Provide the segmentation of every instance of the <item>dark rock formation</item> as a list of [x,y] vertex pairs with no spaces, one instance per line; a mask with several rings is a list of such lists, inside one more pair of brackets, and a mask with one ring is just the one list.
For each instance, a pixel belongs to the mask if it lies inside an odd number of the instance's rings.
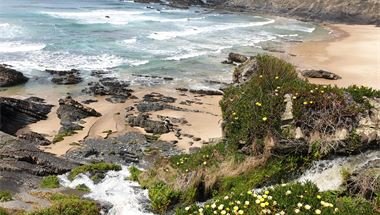
[[243,63],[248,60],[248,57],[245,56],[241,54],[231,52],[230,54],[229,52],[228,61],[228,62],[232,62],[232,63],[234,62],[239,63]]
[[0,64],[0,87],[8,87],[18,85],[18,84],[22,84],[28,81],[28,78],[23,75],[22,73],[8,67]]
[[54,83],[62,85],[68,85],[77,84],[81,82],[82,82],[83,79],[78,75],[80,75],[79,70],[71,69],[73,70],[66,71],[48,70],[45,71],[53,75],[53,78],[50,80]]
[[23,100],[11,98],[4,97],[0,97],[0,130],[6,133],[10,134],[14,134],[20,129],[24,127],[29,124],[34,123],[38,121],[47,119],[47,114],[51,111],[52,105],[49,105],[31,101],[29,100]]
[[24,142],[32,143],[37,145],[46,146],[51,144],[51,142],[42,135],[38,133],[34,132],[24,132],[24,133],[17,135],[18,139]]
[[59,105],[60,105],[57,111],[58,118],[61,119],[61,124],[62,126],[60,132],[65,132],[69,131],[78,130],[82,128],[81,126],[76,123],[80,121],[80,120],[91,116],[98,117],[102,115],[95,110],[91,108],[83,106],[83,105],[73,99],[69,96],[64,99],[60,99],[59,101]]
[[203,89],[194,89],[180,88],[176,88],[177,91],[184,92],[189,92],[194,94],[205,95],[223,95],[223,92],[219,90]]
[[141,102],[137,104],[136,107],[139,112],[145,112],[158,111],[166,109],[177,110],[184,110],[184,109],[164,103],[158,102]]
[[129,89],[129,82],[121,81],[120,81],[115,78],[104,78],[97,82],[93,82],[89,83],[89,87],[81,91],[83,92],[92,95],[109,96],[111,97],[106,100],[110,102],[124,103],[127,99],[131,97],[131,92],[133,92],[133,90]]
[[139,127],[144,128],[145,131],[149,133],[159,134],[168,133],[171,129],[171,125],[168,124],[163,121],[157,121],[149,119],[149,115],[147,114],[140,114],[137,116],[128,116],[127,119],[128,124],[132,126],[132,127],[136,126]]
[[145,160],[149,160],[154,151],[159,151],[162,156],[170,156],[180,153],[171,143],[160,141],[148,141],[145,136],[139,133],[126,133],[126,134],[116,137],[105,139],[89,139],[84,142],[82,147],[68,152],[65,156],[71,159],[82,162],[85,161],[90,162],[97,161],[101,161],[117,163],[125,165],[131,163],[136,163],[140,162],[141,165],[148,165],[154,163],[151,161],[146,163]]
[[157,102],[174,103],[176,100],[176,98],[162,95],[163,94],[153,92],[152,93],[144,95],[143,100],[147,102]]
[[302,74],[303,76],[309,78],[321,78],[331,80],[336,80],[341,79],[341,77],[331,72],[330,72],[323,70],[306,70],[302,72]]
[[171,77],[165,77],[153,75],[146,75],[136,74],[132,74],[132,76],[139,77],[149,78],[156,79],[162,79],[167,81],[171,81],[175,79]]
[[40,150],[35,143],[26,141],[21,142],[14,137],[11,136],[4,133],[0,132],[0,176],[3,171],[9,171],[14,172],[27,173],[32,175],[43,176],[55,174],[62,174],[71,170],[76,165],[63,159],[57,157],[49,153],[46,153]]

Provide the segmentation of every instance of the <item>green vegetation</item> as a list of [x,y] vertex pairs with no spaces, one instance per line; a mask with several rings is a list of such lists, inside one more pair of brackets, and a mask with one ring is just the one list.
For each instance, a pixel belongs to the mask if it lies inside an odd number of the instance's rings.
[[0,215],[8,215],[8,213],[5,209],[0,207]]
[[121,170],[121,166],[120,165],[102,162],[98,162],[100,163],[96,163],[84,165],[77,167],[76,167],[70,171],[68,178],[71,180],[72,180],[78,175],[82,173],[88,173],[92,176],[98,175],[96,174],[99,173],[104,173],[104,172],[113,170],[115,171],[119,171]]
[[77,133],[78,132],[72,131],[63,131],[65,132],[60,132],[56,135],[54,137],[52,142],[55,143],[59,142],[64,140],[64,137],[70,136]]
[[131,175],[129,176],[129,180],[136,181],[138,181],[138,178],[140,174],[142,171],[136,167],[132,165],[133,166],[131,166],[128,168]]
[[0,202],[2,202],[11,201],[12,199],[12,194],[8,191],[0,191]]
[[345,215],[352,214],[361,214],[372,215],[376,214],[370,202],[360,198],[340,197],[337,193],[327,192],[319,192],[318,188],[313,183],[307,183],[303,184],[297,183],[292,184],[284,184],[278,185],[272,188],[265,189],[260,192],[255,192],[251,190],[247,190],[244,192],[232,192],[220,198],[213,199],[201,207],[193,205],[176,210],[177,215],[191,214],[200,212],[205,215],[218,214],[244,214],[248,215],[267,214],[303,214],[307,215],[322,214],[328,215],[337,214]]
[[81,185],[76,186],[76,190],[82,191],[85,192],[90,192],[91,191],[89,187],[84,184],[79,184]]
[[[349,132],[345,146],[348,153],[353,152],[361,147],[360,137],[354,132],[359,120],[357,116],[370,108],[364,101],[363,96],[370,97],[379,96],[380,92],[367,88],[354,87],[345,89],[329,86],[319,86],[298,78],[294,66],[280,59],[266,55],[260,55],[255,58],[257,62],[257,70],[248,81],[239,85],[232,85],[225,90],[223,98],[220,103],[223,115],[223,128],[227,138],[221,142],[205,146],[195,153],[180,155],[159,159],[151,169],[143,172],[131,169],[132,178],[148,189],[153,211],[162,214],[176,207],[176,214],[214,214],[213,202],[218,207],[223,203],[223,209],[217,209],[218,214],[268,214],[268,209],[273,214],[284,212],[288,214],[296,214],[297,204],[301,202],[300,214],[364,214],[374,214],[374,203],[343,193],[319,192],[315,185],[309,183],[278,186],[269,191],[272,199],[264,206],[256,203],[258,194],[249,194],[251,189],[289,182],[298,176],[314,161],[334,153],[338,145],[330,137],[343,128]],[[285,95],[292,103],[293,120],[283,121],[282,114],[286,110]],[[301,129],[304,139],[295,140],[295,128]],[[210,201],[203,209],[194,205],[195,201]],[[293,150],[284,150],[275,147],[291,147],[294,142]],[[288,189],[295,195],[285,195]],[[318,138],[309,138],[317,133]],[[239,207],[237,211],[232,211],[235,206]],[[352,95],[353,99],[349,99],[348,93]],[[244,205],[247,200],[250,204]]]
[[52,176],[47,176],[42,179],[40,187],[41,186],[43,188],[58,188],[60,186],[58,177],[54,175],[50,175]]
[[52,202],[52,206],[48,208],[39,210],[39,211],[29,213],[26,215],[98,215],[100,210],[99,206],[93,201],[70,195],[55,194],[50,197],[50,199]]
[[355,102],[362,104],[364,103],[367,107],[369,107],[371,106],[365,98],[369,98],[380,97],[380,91],[375,89],[363,86],[358,87],[360,86],[353,85],[345,89],[353,98]]

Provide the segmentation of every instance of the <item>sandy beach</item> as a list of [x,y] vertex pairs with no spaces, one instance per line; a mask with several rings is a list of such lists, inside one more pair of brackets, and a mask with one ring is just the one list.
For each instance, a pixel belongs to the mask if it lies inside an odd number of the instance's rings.
[[289,48],[289,52],[296,55],[296,57],[287,57],[287,59],[296,64],[301,69],[323,69],[340,75],[342,79],[334,81],[319,79],[310,79],[311,83],[324,84],[332,84],[342,87],[346,87],[352,84],[369,86],[380,90],[380,28],[368,25],[355,25],[333,24],[325,26],[329,29],[331,29],[332,39],[321,41],[310,41],[294,45],[293,43]]

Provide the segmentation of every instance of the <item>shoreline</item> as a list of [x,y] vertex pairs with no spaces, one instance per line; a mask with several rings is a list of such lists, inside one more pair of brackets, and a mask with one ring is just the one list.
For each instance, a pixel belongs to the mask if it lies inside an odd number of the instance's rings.
[[321,84],[327,84],[336,85],[340,87],[347,87],[351,85],[361,85],[371,87],[376,89],[380,89],[380,39],[380,28],[370,25],[359,25],[331,24],[325,24],[326,28],[331,30],[333,36],[329,39],[317,41],[308,41],[298,44],[291,44],[286,47],[288,52],[297,56],[290,58],[285,56],[285,59],[297,66],[299,70],[310,69],[322,69],[337,74],[343,78],[339,80],[309,79],[310,83]]

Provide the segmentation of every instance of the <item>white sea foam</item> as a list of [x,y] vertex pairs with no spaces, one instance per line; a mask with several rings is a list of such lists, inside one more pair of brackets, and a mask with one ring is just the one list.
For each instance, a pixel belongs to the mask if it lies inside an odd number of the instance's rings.
[[41,43],[33,43],[15,42],[0,42],[0,53],[4,53],[23,52],[28,52],[37,51],[42,49],[45,48],[46,45]]
[[293,24],[294,25],[291,24],[287,25],[281,25],[275,26],[275,28],[280,29],[294,31],[298,31],[302,32],[311,33],[315,30],[315,27],[309,27]]
[[123,40],[123,43],[126,44],[133,44],[137,42],[137,37],[133,37],[133,38]]
[[23,32],[21,27],[7,23],[0,23],[0,38],[7,39],[13,38],[18,36],[22,35]]
[[261,22],[239,23],[234,23],[204,27],[194,27],[186,29],[183,31],[176,31],[160,32],[156,32],[149,35],[148,38],[156,40],[165,40],[172,39],[178,37],[183,37],[195,35],[203,33],[208,33],[218,31],[223,31],[238,28],[245,28],[257,26],[261,26],[273,23],[276,21],[274,20],[270,20]]
[[91,11],[69,12],[42,12],[42,14],[45,14],[55,18],[75,20],[80,23],[87,24],[105,24],[105,23],[117,25],[123,25],[128,24],[130,20],[131,20],[136,16],[146,13],[146,11],[130,11],[108,10],[93,10]]
[[8,64],[13,66],[19,70],[23,71],[51,69],[60,70],[78,69],[83,70],[89,70],[108,69],[127,64],[128,65],[140,65],[147,62],[143,62],[135,60],[127,60],[117,56],[108,54],[103,54],[99,55],[89,56],[77,54],[72,54],[68,52],[59,52],[39,51],[32,54],[19,57],[4,59],[0,58],[0,62]]
[[94,184],[92,180],[88,176],[81,174],[74,180],[72,181],[69,180],[66,175],[60,176],[60,182],[64,187],[77,188],[75,187],[81,184],[85,184],[90,190],[90,193],[84,196],[99,201],[105,201],[111,203],[113,206],[108,213],[108,215],[154,215],[144,209],[144,205],[149,201],[147,191],[140,188],[137,182],[126,180],[126,178],[131,177],[127,167],[123,166],[121,171],[109,171],[103,180],[97,184]]

